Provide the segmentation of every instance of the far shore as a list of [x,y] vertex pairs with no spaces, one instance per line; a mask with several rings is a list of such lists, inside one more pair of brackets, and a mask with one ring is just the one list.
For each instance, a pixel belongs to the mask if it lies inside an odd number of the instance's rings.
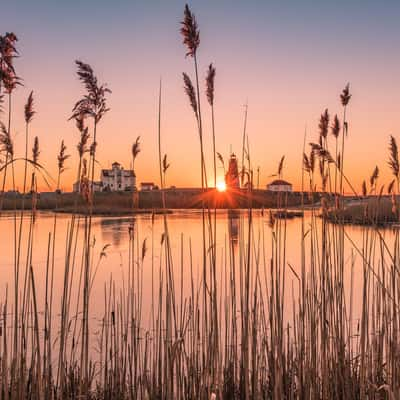
[[[147,213],[157,213],[170,212],[175,209],[200,209],[204,207],[223,209],[244,209],[250,206],[255,209],[288,207],[294,209],[299,208],[304,202],[304,206],[312,206],[319,202],[320,197],[317,193],[312,200],[308,194],[297,192],[289,192],[281,193],[255,189],[250,192],[246,190],[219,192],[214,189],[203,190],[194,188],[195,189],[174,189],[128,192],[95,192],[93,203],[93,214],[100,215],[126,215],[134,213],[140,214]],[[88,206],[80,194],[76,193],[63,193],[48,192],[38,194],[36,210],[57,210],[57,212],[68,213],[74,212],[81,213],[87,213]],[[3,210],[26,209],[32,209],[32,198],[31,194],[24,196],[17,193],[4,193]]]

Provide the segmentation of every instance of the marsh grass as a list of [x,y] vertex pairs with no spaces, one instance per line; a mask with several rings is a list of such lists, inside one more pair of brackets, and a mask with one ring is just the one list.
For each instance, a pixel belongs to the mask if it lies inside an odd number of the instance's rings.
[[[173,257],[165,199],[165,184],[170,163],[162,147],[162,94],[161,81],[158,96],[158,124],[157,133],[160,183],[163,205],[161,237],[154,236],[154,215],[151,220],[151,241],[133,220],[129,227],[129,253],[127,265],[122,268],[122,288],[113,274],[106,282],[96,282],[97,273],[107,253],[108,245],[97,251],[92,228],[94,194],[91,185],[95,171],[98,124],[108,109],[106,103],[107,87],[99,85],[92,67],[77,61],[78,75],[85,88],[85,93],[72,110],[79,132],[77,177],[80,184],[80,199],[71,197],[72,209],[63,249],[56,246],[58,205],[54,217],[53,228],[48,237],[45,284],[45,293],[37,293],[37,277],[34,259],[37,180],[40,172],[38,140],[34,140],[32,159],[22,157],[26,167],[32,165],[31,197],[23,196],[29,215],[27,225],[28,235],[24,240],[14,240],[14,253],[24,255],[25,271],[20,302],[19,258],[15,256],[13,288],[7,288],[0,298],[0,399],[65,399],[391,399],[400,397],[399,364],[399,263],[400,245],[398,229],[390,242],[377,226],[384,205],[398,219],[399,175],[397,142],[391,138],[390,159],[394,180],[390,185],[390,201],[378,190],[379,168],[374,169],[369,181],[369,192],[377,195],[358,206],[372,226],[362,226],[362,243],[355,243],[346,229],[342,197],[345,184],[350,184],[344,173],[344,141],[347,134],[346,110],[351,96],[347,86],[340,97],[344,112],[341,139],[338,119],[334,118],[335,159],[329,154],[328,134],[329,120],[327,111],[322,116],[318,140],[303,157],[303,183],[312,199],[316,195],[318,183],[322,186],[321,219],[313,207],[307,220],[303,213],[299,243],[288,243],[287,220],[263,212],[255,219],[252,201],[253,171],[249,140],[244,128],[242,174],[247,180],[247,208],[239,217],[239,236],[237,240],[227,237],[222,245],[216,241],[216,214],[202,206],[202,243],[180,240],[179,258]],[[196,86],[186,74],[185,87],[195,115],[200,143],[202,184],[207,187],[196,54],[200,41],[196,19],[186,5],[182,31],[189,55],[194,58]],[[7,166],[16,164],[9,123],[1,132],[1,150],[7,162],[0,169],[5,183]],[[103,286],[104,308],[97,333],[90,323],[94,284]],[[149,316],[144,314],[145,259],[151,257],[151,300]],[[58,156],[58,189],[68,156],[63,141]],[[301,251],[300,265],[291,265],[288,256],[289,246],[298,246]],[[55,268],[63,268],[62,293],[54,293]],[[288,197],[281,193],[277,195],[279,209],[287,210]],[[201,248],[201,271],[197,274],[194,246]],[[361,266],[362,287],[354,288],[356,266]],[[212,108],[214,179],[216,172],[214,113]],[[207,96],[213,109],[210,90],[215,83],[208,78]],[[356,289],[361,292],[359,308],[355,306]],[[88,118],[93,119],[90,147]],[[60,297],[60,310],[54,310],[56,295]],[[283,157],[277,168],[280,176],[283,169]],[[361,197],[367,197],[368,189],[366,182]],[[138,145],[132,153],[133,161],[138,153]],[[334,224],[326,217],[336,214]],[[77,213],[79,206],[85,211],[83,215]],[[339,161],[338,142],[342,141]],[[352,249],[350,257],[346,250],[349,245]],[[329,183],[332,170],[335,178]]]

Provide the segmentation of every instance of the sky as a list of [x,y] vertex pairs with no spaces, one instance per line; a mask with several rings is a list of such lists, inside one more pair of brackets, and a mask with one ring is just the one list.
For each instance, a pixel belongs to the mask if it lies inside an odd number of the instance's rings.
[[[215,107],[217,151],[227,159],[231,150],[240,155],[245,103],[249,104],[247,130],[254,169],[260,168],[260,187],[264,187],[276,172],[280,158],[285,155],[283,177],[299,189],[301,184],[301,165],[305,131],[307,143],[318,139],[318,117],[327,107],[331,115],[343,115],[338,95],[349,81],[352,95],[348,110],[349,134],[346,143],[345,172],[356,188],[360,188],[363,179],[368,179],[376,164],[380,168],[382,184],[391,179],[387,164],[389,135],[400,138],[398,119],[400,100],[400,3],[393,1],[254,1],[202,0],[188,3],[198,20],[201,41],[198,53],[207,164],[210,178],[212,169],[211,115],[204,93],[204,80],[208,63],[213,62],[216,68]],[[0,18],[1,35],[10,30],[17,34],[20,56],[14,65],[25,86],[17,89],[13,97],[12,133],[15,138],[16,152],[21,155],[24,150],[23,106],[30,91],[34,91],[36,114],[31,126],[31,148],[34,136],[38,135],[41,148],[40,160],[55,179],[57,155],[61,140],[65,141],[71,155],[62,178],[62,189],[70,191],[77,174],[77,144],[79,135],[72,121],[68,121],[73,105],[85,93],[77,79],[74,60],[79,59],[90,64],[101,82],[105,82],[112,91],[108,99],[110,111],[101,122],[98,131],[98,168],[108,168],[116,160],[129,169],[132,143],[140,135],[142,148],[135,165],[137,181],[158,181],[157,124],[158,84],[162,78],[162,148],[171,163],[165,183],[179,187],[200,186],[200,154],[196,122],[183,88],[182,71],[194,77],[193,60],[186,55],[179,29],[185,3],[180,1],[68,0],[15,0],[3,3]],[[18,166],[17,186],[21,186],[22,166]],[[218,175],[222,180],[223,170],[219,166]],[[46,190],[45,182],[40,182],[41,189]]]

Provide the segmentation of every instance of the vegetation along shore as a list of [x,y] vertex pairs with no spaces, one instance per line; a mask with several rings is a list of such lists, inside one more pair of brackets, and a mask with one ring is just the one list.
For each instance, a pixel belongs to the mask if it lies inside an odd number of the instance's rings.
[[[67,148],[63,140],[53,160],[57,160],[56,192],[60,191],[66,167],[74,169],[80,193],[39,195],[38,181],[47,177],[46,167],[41,161],[40,138],[31,134],[32,122],[36,115],[36,92],[29,95],[23,111],[12,108],[21,83],[16,62],[19,48],[15,33],[0,35],[0,146],[2,162],[0,166],[0,231],[7,221],[7,249],[12,261],[0,265],[10,284],[0,281],[0,399],[89,399],[207,400],[298,399],[392,400],[400,398],[400,230],[381,230],[378,223],[384,218],[399,222],[400,163],[396,137],[389,137],[389,167],[393,180],[387,185],[380,184],[380,171],[377,166],[362,185],[351,183],[347,175],[347,139],[351,133],[348,117],[352,99],[350,84],[344,84],[341,93],[325,95],[337,114],[323,109],[314,135],[305,134],[300,168],[301,192],[273,194],[254,189],[255,169],[246,122],[243,129],[241,162],[239,176],[241,191],[216,193],[210,186],[217,187],[217,164],[225,162],[217,150],[218,76],[214,64],[205,63],[200,52],[200,32],[195,15],[186,4],[180,26],[188,72],[182,74],[182,96],[187,97],[187,110],[193,122],[192,137],[198,141],[200,188],[189,193],[165,188],[171,162],[165,143],[163,81],[157,88],[154,136],[158,144],[152,150],[158,159],[159,190],[146,193],[96,193],[93,187],[99,149],[105,134],[103,121],[113,111],[108,107],[112,89],[102,83],[91,64],[76,60],[76,76],[82,91],[68,114],[77,138],[76,148]],[[126,229],[127,241],[124,255],[103,281],[99,279],[110,246],[97,247],[94,233],[95,213],[120,212],[133,213],[139,209],[149,210],[159,208],[161,233],[155,233],[155,217],[148,217],[142,230],[134,218]],[[201,211],[199,234],[191,239],[181,235],[172,245],[170,208],[195,207]],[[238,207],[245,210],[229,217],[229,232],[235,232],[235,241],[218,231],[217,207]],[[16,112],[24,112],[25,127],[23,151],[14,146],[13,118]],[[39,238],[37,209],[53,209],[49,231]],[[369,223],[359,227],[356,241],[348,231],[349,213]],[[16,170],[22,175],[21,196],[5,196],[6,190],[16,191]],[[301,211],[294,222],[286,219],[286,210],[294,205]],[[346,208],[345,193],[349,191],[362,203]],[[132,166],[139,154],[139,140],[132,139]],[[288,225],[298,221],[298,236],[289,236]],[[285,165],[283,156],[276,171],[281,179]],[[206,163],[205,151],[212,148],[211,167]],[[69,165],[72,150],[77,154],[77,165]],[[253,210],[261,207],[278,209],[262,213]],[[295,250],[301,254],[294,264],[290,258]],[[38,244],[45,242],[45,251],[37,255]],[[307,204],[316,202],[320,205],[303,212]],[[60,230],[60,218],[67,218],[64,231]]]

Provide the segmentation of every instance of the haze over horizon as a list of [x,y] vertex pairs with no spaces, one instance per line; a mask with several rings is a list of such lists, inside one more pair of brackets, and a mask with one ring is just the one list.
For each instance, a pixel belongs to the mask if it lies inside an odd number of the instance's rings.
[[[307,128],[307,142],[317,140],[319,115],[328,107],[332,119],[336,112],[341,119],[339,94],[348,81],[352,95],[348,111],[349,130],[345,171],[357,190],[378,164],[383,179],[389,182],[389,170],[386,164],[389,134],[400,139],[397,118],[400,96],[399,84],[400,4],[391,0],[384,4],[370,1],[306,2],[267,2],[191,1],[190,6],[196,16],[200,30],[199,62],[201,74],[204,78],[208,64],[213,61],[217,70],[215,100],[217,151],[227,158],[231,149],[240,155],[243,124],[244,104],[248,102],[248,132],[253,165],[260,168],[260,186],[264,187],[276,170],[281,156],[285,155],[284,179],[291,181],[298,190],[301,182],[301,167],[304,132]],[[158,181],[157,146],[157,99],[160,76],[163,83],[162,142],[171,164],[167,176],[167,186],[200,186],[200,157],[195,119],[183,89],[182,71],[193,75],[192,61],[187,59],[179,30],[185,2],[177,1],[162,2],[92,1],[79,2],[25,1],[16,0],[3,5],[0,20],[2,34],[7,31],[15,32],[19,39],[17,46],[21,57],[15,61],[16,72],[23,80],[24,87],[18,87],[13,98],[14,113],[12,131],[16,144],[16,152],[22,155],[24,148],[23,106],[30,91],[34,90],[36,114],[31,127],[31,149],[34,135],[40,136],[41,162],[55,177],[57,165],[56,155],[63,138],[72,157],[68,161],[62,184],[63,190],[71,190],[76,174],[78,132],[73,121],[68,121],[73,105],[84,92],[77,78],[74,60],[79,59],[90,64],[101,82],[105,82],[112,91],[108,98],[109,112],[101,123],[98,134],[98,159],[101,167],[107,168],[116,160],[129,169],[131,156],[130,147],[139,134],[142,148],[135,165],[138,181]],[[207,164],[211,175],[211,125],[209,109],[204,95],[203,102]],[[46,190],[44,183],[40,181],[41,189]]]

